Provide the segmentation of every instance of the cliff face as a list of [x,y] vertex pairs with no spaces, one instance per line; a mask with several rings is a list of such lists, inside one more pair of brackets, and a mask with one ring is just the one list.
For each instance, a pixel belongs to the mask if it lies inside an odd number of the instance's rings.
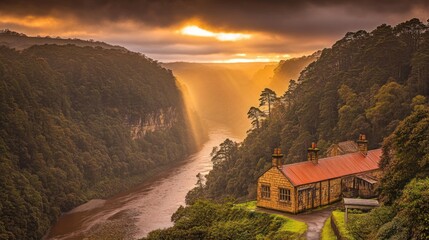
[[178,122],[178,110],[172,107],[167,107],[169,108],[159,110],[140,117],[139,117],[137,121],[131,122],[127,116],[127,120],[131,129],[131,138],[134,140],[143,138],[147,133],[152,132],[158,131],[167,130],[171,129],[174,125],[174,124]]
[[92,198],[99,198],[122,190],[158,167],[184,159],[195,147],[184,107],[182,95],[171,72],[163,68],[154,61],[139,54],[119,50],[88,47],[45,45],[18,51],[0,45],[0,229],[0,239],[40,239],[60,214]]

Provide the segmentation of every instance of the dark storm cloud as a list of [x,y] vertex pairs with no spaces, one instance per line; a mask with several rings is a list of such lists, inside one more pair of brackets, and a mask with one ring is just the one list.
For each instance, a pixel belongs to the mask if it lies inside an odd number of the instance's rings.
[[177,25],[191,19],[198,19],[204,23],[222,30],[243,30],[269,32],[280,34],[285,33],[289,34],[324,35],[343,32],[353,29],[373,27],[389,19],[394,21],[396,17],[400,18],[417,9],[422,9],[427,12],[429,5],[429,1],[423,0],[410,1],[404,0],[399,1],[385,0],[346,0],[342,1],[332,0],[311,0],[303,1],[281,0],[249,0],[245,1],[231,0],[227,1],[213,0],[146,0],[142,1],[128,0],[121,1],[114,0],[61,1],[55,0],[24,1],[16,0],[2,0],[0,4],[0,12],[22,16],[70,16],[85,23],[98,23],[102,21],[111,21],[132,20],[150,26],[165,27]]
[[[200,61],[223,60],[231,58],[246,56],[246,58],[278,58],[278,56],[298,56],[316,51],[330,46],[347,32],[363,29],[369,31],[384,23],[394,25],[415,17],[425,22],[429,16],[429,0],[293,0],[130,0],[36,0],[32,1],[16,0],[0,0],[0,29],[7,28],[30,35],[53,36],[101,40],[112,44],[124,46],[131,50],[147,53],[159,60],[179,60]],[[248,34],[251,38],[237,41],[220,41],[214,37],[203,37],[184,35],[179,31],[186,25],[194,25],[215,33],[235,33]]]

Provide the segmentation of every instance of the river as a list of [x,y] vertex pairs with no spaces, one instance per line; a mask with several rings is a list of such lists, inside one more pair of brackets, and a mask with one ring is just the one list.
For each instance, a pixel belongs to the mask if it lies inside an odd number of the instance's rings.
[[[62,215],[58,221],[51,229],[46,239],[81,239],[87,237],[94,239],[110,238],[108,236],[120,236],[127,239],[137,239],[145,236],[151,231],[156,229],[169,227],[173,225],[170,219],[172,214],[177,210],[180,205],[185,205],[185,199],[186,193],[194,187],[196,183],[198,173],[205,175],[212,169],[212,164],[210,156],[213,147],[218,145],[227,138],[237,141],[240,140],[225,128],[218,128],[209,132],[209,139],[203,146],[201,150],[185,159],[182,164],[157,175],[140,185],[128,191],[124,192],[105,200],[99,199],[92,200]],[[102,236],[96,237],[101,234]]]

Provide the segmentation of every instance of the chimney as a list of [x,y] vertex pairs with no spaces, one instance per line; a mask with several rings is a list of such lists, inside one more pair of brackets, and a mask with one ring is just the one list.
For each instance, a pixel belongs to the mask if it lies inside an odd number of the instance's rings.
[[358,141],[357,139],[358,150],[365,155],[367,154],[368,148],[368,140],[367,142],[365,134],[360,134],[359,137]]
[[280,148],[276,148],[275,147],[274,152],[272,155],[272,166],[275,167],[280,167],[282,165],[281,160],[282,159],[284,155],[282,153],[281,155],[281,150]]
[[312,163],[316,165],[317,163],[318,165],[318,153],[319,149],[317,148],[316,143],[313,142],[310,149],[309,147],[308,150],[308,160],[312,162]]

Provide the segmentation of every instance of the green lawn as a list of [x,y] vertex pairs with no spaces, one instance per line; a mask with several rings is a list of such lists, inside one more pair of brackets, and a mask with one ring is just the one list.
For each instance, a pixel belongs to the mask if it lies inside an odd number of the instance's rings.
[[284,231],[293,232],[298,234],[302,234],[306,232],[307,228],[307,225],[303,222],[298,221],[281,215],[275,214],[270,214],[276,216],[276,218],[279,218],[284,220],[285,222],[279,230],[280,231]]
[[[305,233],[307,229],[307,225],[303,222],[298,221],[279,214],[269,214],[272,216],[276,218],[276,219],[280,219],[284,221],[284,222],[280,229],[278,230],[281,232],[283,231],[295,233],[298,235]],[[250,211],[254,211],[256,208],[256,201],[251,201],[243,203],[237,204],[236,203],[235,207],[243,208]]]
[[323,225],[321,236],[321,240],[335,240],[338,238],[335,235],[335,234],[331,227],[331,218],[329,217],[325,222],[324,227]]
[[236,203],[234,207],[243,208],[250,211],[256,209],[256,201],[248,201],[250,202],[246,202],[237,204]]

